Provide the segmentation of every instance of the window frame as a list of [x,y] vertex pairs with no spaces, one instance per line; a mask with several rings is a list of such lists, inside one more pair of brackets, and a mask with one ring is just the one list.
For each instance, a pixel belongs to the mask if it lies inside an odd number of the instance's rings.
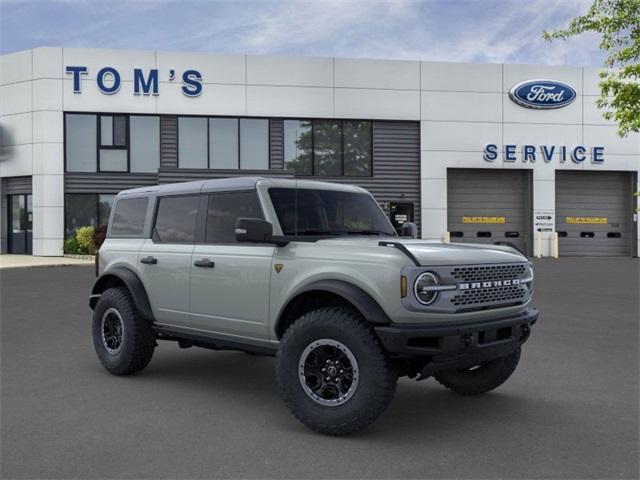
[[[356,179],[360,178],[365,179],[374,177],[374,120],[368,119],[349,119],[327,118],[300,118],[284,117],[283,121],[291,120],[294,121],[309,121],[311,124],[311,174],[294,174],[298,177],[309,177],[329,179],[336,178],[351,178]],[[368,122],[371,141],[370,146],[369,175],[345,175],[345,147],[344,122]],[[340,173],[338,176],[320,175],[316,173],[315,136],[315,127],[318,122],[328,122],[326,121],[338,122],[340,125]],[[286,170],[286,161],[283,168]],[[284,141],[283,143],[283,155],[284,153]],[[283,128],[283,139],[284,137],[284,126]]]
[[[190,169],[187,167],[181,167],[180,162],[179,147],[180,135],[179,118],[205,118],[207,121],[207,135],[206,139],[207,161],[207,165],[204,170],[225,171],[242,171],[241,166],[242,147],[241,144],[241,120],[245,119],[252,120],[267,120],[267,167],[265,171],[271,170],[271,143],[272,139],[271,132],[271,121],[274,117],[257,116],[253,117],[226,115],[185,115],[181,114],[176,116],[176,150],[177,154],[176,161],[177,168]],[[211,119],[233,119],[237,121],[237,168],[211,168],[211,162],[210,139],[211,133]],[[252,169],[244,171],[257,171]],[[191,169],[194,170],[202,170],[204,169]]]
[[[129,115],[125,115],[112,113],[99,113],[96,115],[97,125],[97,173],[130,173],[130,129]],[[115,136],[115,117],[124,117],[125,121],[125,145],[102,145],[102,117],[111,117],[112,129],[112,136]],[[126,150],[126,170],[107,170],[102,168],[101,150]]]
[[[163,115],[159,114],[122,112],[97,112],[75,111],[65,111],[63,119],[63,154],[64,174],[91,174],[95,173],[99,174],[103,173],[114,174],[149,174],[149,172],[139,172],[131,171],[131,137],[130,116],[136,116],[158,117],[159,130],[158,149],[159,153],[158,162],[158,170],[161,165],[162,139],[162,119]],[[67,147],[67,138],[66,115],[91,115],[95,116],[96,126],[96,168],[95,172],[77,172],[68,170]],[[126,146],[101,146],[101,116],[124,116],[126,119]],[[126,148],[127,154],[127,170],[102,170],[100,164],[100,149],[122,150]]]
[[[213,246],[236,246],[242,242],[225,243],[221,242],[207,242],[207,230],[209,218],[208,212],[210,199],[215,196],[225,194],[241,194],[246,193],[253,194],[257,202],[257,204],[262,216],[261,218],[266,221],[265,209],[264,209],[258,193],[257,189],[245,189],[241,190],[223,190],[211,192],[207,192],[202,194],[207,198],[204,222],[204,231],[203,244]],[[267,242],[244,242],[241,246],[257,246],[274,245]]]
[[[207,194],[199,193],[178,193],[180,194],[159,195],[155,197],[152,216],[151,219],[149,237],[154,244],[175,245],[199,245],[204,244],[206,232],[204,225],[206,221],[206,207],[208,204],[208,198]],[[196,222],[193,241],[185,242],[170,242],[162,241],[154,235],[156,227],[160,203],[162,199],[171,198],[178,198],[181,197],[199,197],[198,210],[196,214]]]

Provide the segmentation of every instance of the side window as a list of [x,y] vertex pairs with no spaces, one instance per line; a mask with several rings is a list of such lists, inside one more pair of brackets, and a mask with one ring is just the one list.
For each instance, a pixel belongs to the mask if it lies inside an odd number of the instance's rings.
[[196,223],[200,199],[200,195],[190,195],[188,196],[165,197],[159,199],[154,232],[154,241],[165,243],[191,243],[195,242]]
[[240,192],[218,193],[209,195],[206,232],[206,243],[235,243],[235,226],[237,218],[241,217],[258,218],[264,218],[255,190],[250,192]]
[[110,236],[137,236],[142,235],[144,228],[148,201],[148,197],[140,197],[136,198],[126,198],[117,200],[110,232]]

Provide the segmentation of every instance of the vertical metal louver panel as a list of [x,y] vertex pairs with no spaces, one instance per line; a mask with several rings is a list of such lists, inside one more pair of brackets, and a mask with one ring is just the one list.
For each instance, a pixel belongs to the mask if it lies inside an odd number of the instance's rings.
[[170,116],[164,115],[160,117],[160,164],[161,168],[177,168],[177,143],[178,139],[177,126],[177,116]]
[[284,169],[284,121],[281,119],[270,119],[270,169],[279,170]]
[[556,176],[556,230],[559,236],[559,256],[631,256],[633,251],[632,214],[632,204],[633,200],[632,177],[629,172],[595,172],[557,171]]

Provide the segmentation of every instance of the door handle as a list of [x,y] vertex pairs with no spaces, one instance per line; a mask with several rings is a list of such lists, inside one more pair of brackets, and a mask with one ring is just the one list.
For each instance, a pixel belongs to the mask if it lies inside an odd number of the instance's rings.
[[203,258],[205,259],[198,260],[194,262],[194,266],[198,267],[209,268],[214,268],[216,263],[207,258]]
[[148,256],[141,259],[140,262],[144,264],[157,264],[158,262],[157,258],[156,258],[152,256]]

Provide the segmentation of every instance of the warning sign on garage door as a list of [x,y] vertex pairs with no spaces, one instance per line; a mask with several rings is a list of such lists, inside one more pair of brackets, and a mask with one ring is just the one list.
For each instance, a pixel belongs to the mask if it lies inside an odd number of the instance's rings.
[[502,216],[493,216],[489,217],[481,216],[463,216],[462,219],[462,223],[469,224],[506,224],[506,217]]
[[608,217],[566,217],[565,222],[568,224],[588,224],[599,225],[608,223]]

